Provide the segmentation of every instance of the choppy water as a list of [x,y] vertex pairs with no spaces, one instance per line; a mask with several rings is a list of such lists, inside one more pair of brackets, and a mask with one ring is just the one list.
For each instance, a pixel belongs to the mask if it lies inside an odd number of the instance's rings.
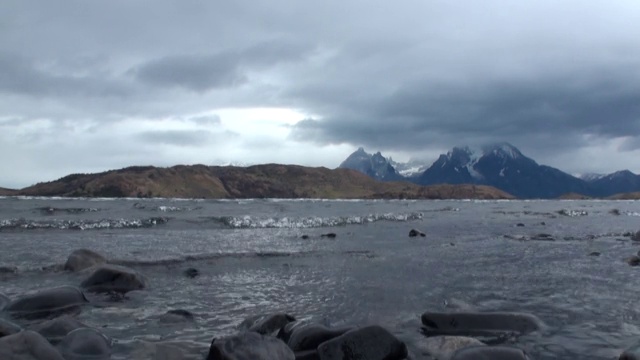
[[[62,284],[78,285],[87,274],[72,274],[56,270],[74,249],[87,248],[101,253],[114,262],[133,267],[149,278],[150,288],[130,294],[123,302],[106,302],[95,295],[90,299],[101,306],[87,307],[77,318],[115,339],[115,359],[146,359],[175,346],[195,360],[203,358],[213,337],[234,333],[236,327],[246,316],[278,310],[331,325],[382,324],[408,343],[410,349],[418,349],[421,339],[419,315],[426,311],[445,311],[455,304],[483,311],[521,311],[535,314],[548,325],[542,332],[517,339],[515,345],[527,350],[535,359],[613,359],[625,348],[640,342],[640,268],[629,267],[623,259],[637,253],[640,247],[625,235],[640,230],[640,202],[616,201],[402,201],[220,200],[0,198],[0,266],[17,267],[17,274],[0,274],[0,292],[12,298],[29,291]],[[186,309],[196,314],[196,322],[176,325],[160,324],[157,319],[169,309]],[[198,268],[200,276],[190,279],[181,274],[188,267]],[[423,238],[408,238],[408,231],[414,227],[428,234]],[[338,234],[334,240],[320,235],[330,232]],[[601,256],[588,256],[596,250]]]

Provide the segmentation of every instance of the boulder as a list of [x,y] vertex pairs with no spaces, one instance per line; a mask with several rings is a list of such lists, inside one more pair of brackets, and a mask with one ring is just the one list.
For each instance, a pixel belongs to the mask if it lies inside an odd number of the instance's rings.
[[0,266],[0,274],[13,274],[17,272],[18,270],[16,267],[12,266]]
[[23,329],[18,325],[11,322],[7,320],[0,318],[0,338],[3,337],[11,335],[19,332]]
[[371,360],[396,360],[405,359],[408,354],[406,345],[382,327],[377,325],[373,325],[352,330],[347,332],[342,335],[322,343],[317,348],[318,355],[320,360],[364,359]]
[[309,325],[298,327],[293,330],[288,340],[287,345],[295,352],[311,350],[316,350],[319,345],[324,342],[330,340],[343,334],[352,329],[349,328],[331,329],[319,324],[307,324]]
[[636,241],[640,241],[640,231],[638,231],[634,233],[631,236],[631,240]]
[[90,292],[105,292],[126,293],[133,290],[138,290],[146,288],[147,282],[143,276],[134,270],[123,266],[104,264],[95,269],[91,275],[81,283],[81,287]]
[[194,315],[190,312],[186,310],[180,309],[176,309],[168,311],[160,317],[159,321],[160,323],[171,324],[187,322],[191,322],[194,321]]
[[335,233],[328,233],[324,234],[321,234],[321,238],[331,238],[333,239],[337,237],[337,234]]
[[425,237],[426,235],[426,234],[416,229],[411,229],[409,233],[409,237]]
[[78,313],[82,305],[89,303],[80,289],[72,286],[61,286],[53,288],[42,290],[38,292],[18,298],[7,305],[4,310],[10,313],[13,317],[20,318],[35,319],[53,317],[67,313]]
[[482,336],[488,336],[507,337],[527,334],[541,329],[543,325],[539,319],[531,314],[511,312],[467,312],[437,313],[427,312],[422,315],[421,319],[424,326],[423,330],[425,334],[430,335]]
[[451,358],[451,360],[529,360],[528,355],[523,350],[516,348],[500,346],[491,347],[487,346],[478,346],[476,347],[471,347],[463,348],[455,352]]
[[292,350],[282,341],[274,337],[262,335],[255,332],[245,332],[238,335],[213,340],[206,360],[295,360],[295,356]]
[[80,328],[72,331],[64,337],[58,346],[60,352],[66,360],[82,360],[86,359],[97,360],[105,360],[110,359],[111,353],[111,342],[106,336],[94,329],[90,328]]
[[83,270],[94,266],[101,265],[107,262],[105,258],[101,255],[93,251],[86,249],[79,249],[72,252],[69,256],[64,266],[64,270],[75,272]]
[[197,269],[193,268],[188,268],[183,271],[183,273],[184,275],[189,278],[194,278],[200,275],[200,273]]
[[239,329],[258,333],[264,335],[276,335],[280,329],[290,322],[295,321],[294,317],[285,313],[272,313],[274,314],[261,315],[250,317],[246,319],[239,325]]
[[631,266],[636,266],[640,265],[640,257],[635,255],[624,260]]
[[278,332],[276,337],[280,339],[286,343],[288,343],[290,337],[293,332],[297,329],[301,327],[306,326],[310,324],[308,321],[303,320],[301,321],[297,320],[288,323],[282,327],[281,328]]
[[55,345],[59,342],[72,331],[81,328],[86,328],[87,326],[74,318],[67,315],[63,316],[33,325],[29,329],[37,332],[47,339],[50,342]]
[[5,360],[65,360],[62,356],[46,339],[36,332],[27,330],[18,333],[0,338],[0,359]]
[[456,336],[436,336],[432,337],[427,337],[417,345],[421,350],[438,359],[439,360],[449,360],[455,352],[460,349],[473,346],[485,346],[485,344],[478,340],[470,337]]

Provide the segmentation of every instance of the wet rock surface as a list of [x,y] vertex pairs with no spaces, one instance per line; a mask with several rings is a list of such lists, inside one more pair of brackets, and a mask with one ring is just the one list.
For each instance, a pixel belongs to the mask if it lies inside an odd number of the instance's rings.
[[249,331],[234,336],[223,338],[213,340],[206,360],[295,360],[295,355],[291,349],[282,341],[274,337],[262,335],[255,332]]
[[91,250],[85,249],[79,249],[72,252],[69,256],[64,266],[64,270],[75,272],[83,270],[88,268],[106,263],[107,261],[103,256]]
[[92,292],[105,292],[126,293],[130,291],[143,289],[147,287],[147,282],[145,278],[135,270],[123,266],[115,265],[101,265],[95,269],[91,275],[81,283],[81,287],[87,291]]
[[18,333],[0,338],[0,359],[7,360],[69,360],[63,358],[61,354],[46,339],[36,332],[27,330]]
[[14,318],[23,318],[34,319],[52,317],[66,313],[76,313],[80,311],[81,306],[86,305],[88,302],[81,290],[72,286],[61,286],[53,288],[38,291],[38,292],[18,298],[5,306],[4,311],[9,312]]

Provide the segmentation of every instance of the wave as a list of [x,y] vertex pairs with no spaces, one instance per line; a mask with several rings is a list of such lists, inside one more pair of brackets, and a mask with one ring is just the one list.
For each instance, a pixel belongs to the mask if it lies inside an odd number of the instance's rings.
[[139,202],[133,204],[133,208],[140,210],[145,210],[163,212],[185,212],[199,210],[203,207],[185,207],[171,206],[163,205],[153,206],[149,206]]
[[48,230],[52,229],[59,230],[85,230],[135,228],[147,228],[168,223],[169,219],[165,217],[153,217],[144,219],[114,219],[92,220],[59,220],[39,221],[20,219],[6,219],[0,220],[0,231],[5,230]]
[[311,228],[366,224],[381,221],[391,221],[404,222],[409,221],[420,220],[424,217],[422,213],[415,212],[413,213],[404,213],[396,214],[392,213],[380,214],[372,214],[361,216],[329,217],[293,217],[271,218],[264,218],[248,216],[238,217],[230,216],[209,218],[212,220],[220,223],[227,227],[235,229],[250,228]]
[[55,215],[60,213],[73,214],[80,214],[100,211],[100,209],[94,208],[64,208],[46,207],[42,207],[37,209],[44,215]]

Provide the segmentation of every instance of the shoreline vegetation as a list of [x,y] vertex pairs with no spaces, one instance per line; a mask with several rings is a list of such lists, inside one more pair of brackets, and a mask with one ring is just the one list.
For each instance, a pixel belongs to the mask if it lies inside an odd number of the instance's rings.
[[[91,174],[73,174],[53,181],[43,182],[21,189],[12,189],[0,188],[0,196],[46,196],[79,197],[200,198],[211,199],[255,198],[315,198],[340,199],[517,199],[510,194],[491,186],[462,184],[458,185],[445,184],[422,186],[407,182],[380,182],[355,170],[347,169],[330,169],[322,167],[307,167],[295,165],[267,164],[247,167],[224,166],[180,165],[165,168],[150,166],[137,166]],[[605,198],[611,200],[640,200],[640,192],[618,194]],[[593,199],[584,194],[564,194],[558,199]]]

